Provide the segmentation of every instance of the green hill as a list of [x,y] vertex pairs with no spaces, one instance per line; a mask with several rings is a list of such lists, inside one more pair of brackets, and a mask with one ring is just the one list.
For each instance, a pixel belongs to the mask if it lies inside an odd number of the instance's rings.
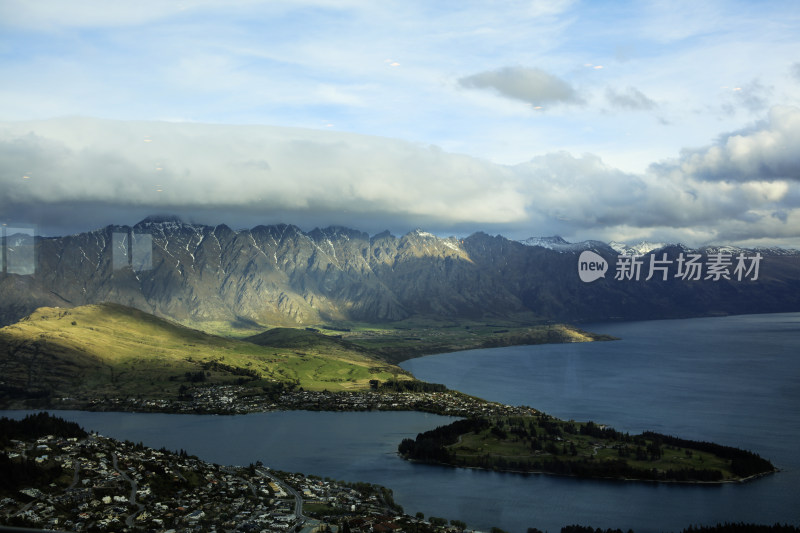
[[[299,343],[276,342],[274,346],[263,340],[262,345],[209,335],[125,306],[107,303],[70,308],[41,308],[17,323],[0,329],[0,393],[6,398],[40,396],[77,396],[106,395],[110,397],[135,396],[148,398],[175,397],[183,384],[200,382],[208,384],[241,383],[256,387],[278,382],[297,385],[309,390],[366,390],[371,379],[411,378],[400,368],[372,358],[362,350],[351,349],[344,343],[329,341],[318,335]],[[278,339],[293,333],[273,334]],[[311,332],[299,331],[302,338]]]
[[242,340],[263,346],[267,346],[316,351],[322,350],[335,352],[342,350],[352,352],[368,353],[364,349],[353,343],[344,340],[339,336],[332,336],[321,333],[317,330],[312,328],[300,329],[294,328],[276,327],[256,335],[247,337]]

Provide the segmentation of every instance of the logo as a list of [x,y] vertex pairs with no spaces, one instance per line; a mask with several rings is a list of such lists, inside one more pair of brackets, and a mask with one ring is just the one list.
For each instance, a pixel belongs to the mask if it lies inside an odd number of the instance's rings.
[[[649,281],[653,279],[664,281],[675,279],[687,281],[718,281],[722,280],[735,281],[758,281],[760,265],[763,258],[759,252],[749,257],[743,250],[735,256],[731,253],[721,252],[704,254],[680,252],[676,258],[670,258],[667,253],[661,253],[659,258],[656,254],[644,255],[621,255],[617,257],[613,279],[617,281]],[[608,263],[603,257],[594,252],[586,250],[580,254],[578,262],[578,273],[581,280],[587,284],[607,275]]]
[[594,252],[586,250],[582,252],[579,257],[578,266],[578,273],[581,280],[587,283],[592,282],[602,277],[604,277],[608,268],[608,263],[603,257]]

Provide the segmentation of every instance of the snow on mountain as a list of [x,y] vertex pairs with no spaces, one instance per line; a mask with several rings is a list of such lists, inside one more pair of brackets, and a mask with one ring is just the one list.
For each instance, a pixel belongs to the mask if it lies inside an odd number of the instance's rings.
[[619,253],[625,255],[644,255],[654,250],[657,250],[665,247],[669,245],[668,243],[658,243],[642,241],[637,244],[630,245],[628,244],[615,241],[609,242],[609,246]]
[[600,241],[590,240],[575,243],[571,243],[558,236],[551,236],[547,237],[531,237],[527,239],[518,241],[523,245],[535,247],[541,247],[560,252],[579,252],[585,250],[610,249],[621,255],[646,255],[666,247],[676,247],[685,252],[711,254],[721,253],[735,255],[741,253],[751,253],[759,252],[765,255],[785,256],[798,255],[800,251],[795,249],[771,248],[755,248],[749,249],[728,245],[718,245],[706,246],[695,249],[687,247],[681,244],[671,243],[642,241],[636,244],[628,244],[623,242],[613,241],[606,244]]
[[706,246],[701,248],[700,251],[707,254],[715,254],[720,253],[724,254],[737,255],[741,253],[750,254],[757,252],[763,255],[786,256],[798,255],[800,251],[796,249],[772,247],[766,247],[744,248],[728,245],[713,245],[711,246]]
[[417,228],[410,233],[414,234],[420,237],[427,238],[431,238],[435,239],[437,237],[431,233],[424,231],[419,228]]
[[555,247],[571,244],[559,236],[551,236],[549,237],[531,237],[525,240],[519,241],[523,244],[529,246],[539,246],[551,249]]
[[589,249],[607,248],[606,244],[599,241],[592,240],[584,241],[577,243],[571,243],[556,235],[548,237],[530,237],[528,239],[517,241],[524,245],[533,247],[537,246],[560,252],[570,252],[581,251]]

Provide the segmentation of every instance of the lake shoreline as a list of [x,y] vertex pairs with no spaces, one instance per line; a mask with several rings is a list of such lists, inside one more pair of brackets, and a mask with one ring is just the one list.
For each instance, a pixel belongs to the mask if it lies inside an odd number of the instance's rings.
[[685,481],[675,480],[657,480],[638,478],[600,477],[558,473],[541,470],[531,471],[504,469],[493,469],[473,466],[457,465],[446,463],[425,461],[403,457],[401,453],[396,453],[399,457],[411,463],[459,469],[512,474],[525,476],[532,475],[552,476],[562,478],[572,478],[584,480],[611,481],[617,481],[623,483],[638,482],[650,484],[658,484],[717,487],[724,485],[738,485],[751,482],[761,478],[782,472],[778,467],[771,471],[752,475],[739,479],[734,479],[714,481],[689,480]]

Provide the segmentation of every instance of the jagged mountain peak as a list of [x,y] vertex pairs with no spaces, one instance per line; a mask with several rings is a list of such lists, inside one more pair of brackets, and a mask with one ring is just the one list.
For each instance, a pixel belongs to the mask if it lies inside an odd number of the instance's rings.
[[163,214],[158,214],[152,215],[146,217],[137,223],[135,226],[139,226],[157,224],[183,224],[184,222],[181,218],[175,215]]
[[[601,254],[611,263],[617,252],[599,240],[570,243],[558,236],[520,242],[479,231],[463,239],[438,237],[419,228],[399,238],[386,231],[369,238],[365,232],[334,226],[306,233],[296,226],[281,224],[236,231],[225,225],[190,225],[171,218],[149,217],[132,228],[128,226],[111,226],[81,235],[37,239],[32,272],[0,271],[0,324],[13,322],[39,306],[74,306],[111,300],[184,323],[251,321],[260,324],[283,325],[312,324],[336,320],[376,321],[405,319],[415,315],[460,318],[515,315],[524,311],[555,319],[586,320],[608,317],[667,317],[716,312],[740,312],[743,292],[761,295],[748,303],[748,312],[797,310],[800,255],[796,252],[766,253],[758,282],[737,283],[735,292],[725,292],[726,283],[691,284],[678,281],[662,286],[657,282],[624,283],[608,278],[588,286],[577,277],[577,255],[588,249]],[[114,232],[152,233],[152,239],[130,239],[121,244]],[[662,252],[676,255],[685,249],[670,246]],[[620,290],[627,299],[620,305]],[[661,307],[647,307],[656,300]]]
[[541,246],[547,248],[551,246],[569,245],[570,243],[562,238],[561,236],[555,235],[554,236],[542,237],[531,237],[527,239],[520,241],[523,244],[530,246]]
[[526,246],[536,247],[540,247],[555,251],[562,253],[567,252],[576,252],[586,250],[604,250],[608,249],[608,245],[600,241],[592,240],[588,240],[575,243],[570,243],[560,236],[556,235],[548,237],[532,237],[518,242]]
[[379,233],[370,238],[370,243],[373,244],[378,241],[384,239],[388,239],[393,240],[397,238],[388,230],[384,230],[384,231]]
[[342,226],[329,226],[322,229],[316,228],[307,234],[310,237],[315,240],[326,239],[340,239],[350,240],[354,239],[369,240],[369,235],[363,232]]
[[626,255],[644,255],[656,250],[672,245],[668,243],[658,242],[641,241],[635,244],[630,244],[614,241],[609,242],[609,246],[619,253]]
[[407,235],[411,236],[415,236],[425,238],[432,239],[436,239],[437,237],[433,234],[423,230],[420,228],[415,228],[415,229],[408,233]]

